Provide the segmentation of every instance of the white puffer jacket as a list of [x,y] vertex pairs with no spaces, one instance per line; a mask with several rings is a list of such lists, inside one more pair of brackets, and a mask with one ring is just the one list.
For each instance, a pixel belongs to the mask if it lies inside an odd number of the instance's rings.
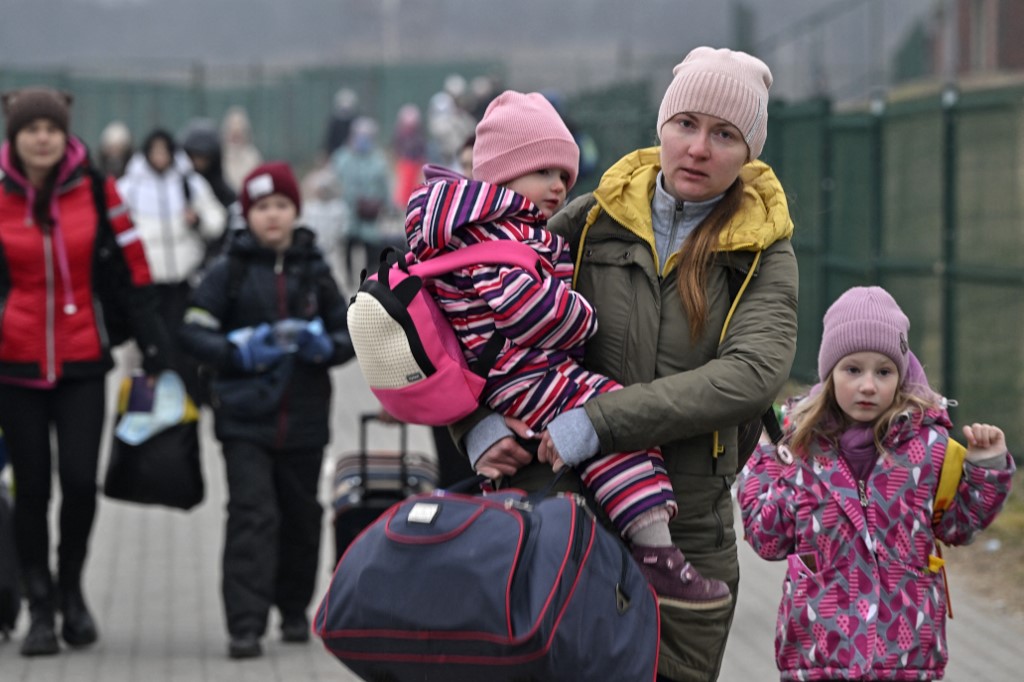
[[[141,153],[135,154],[128,164],[125,175],[116,182],[118,190],[131,212],[133,221],[141,237],[154,282],[164,284],[186,281],[194,275],[202,262],[207,242],[216,239],[225,231],[227,214],[205,179],[194,171],[186,154],[177,152],[171,167],[163,173],[157,173]],[[189,206],[198,218],[198,225],[194,227],[188,223],[185,212]],[[187,182],[190,197],[186,198],[184,183]]]

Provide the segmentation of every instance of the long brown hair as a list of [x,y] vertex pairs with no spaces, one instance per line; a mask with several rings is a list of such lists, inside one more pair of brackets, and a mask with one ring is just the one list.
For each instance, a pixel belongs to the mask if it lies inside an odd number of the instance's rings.
[[[32,215],[34,223],[44,229],[52,228],[53,218],[50,212],[50,206],[53,195],[56,190],[57,177],[60,170],[60,165],[63,161],[63,156],[47,175],[42,185],[36,189],[32,209]],[[12,153],[11,157],[14,167],[27,179],[27,174],[22,161],[12,146]]]
[[[841,410],[835,396],[835,384],[830,372],[817,393],[803,400],[794,407],[790,418],[794,426],[786,438],[787,445],[797,457],[807,457],[813,444],[819,439],[825,439],[837,448],[840,435],[849,428],[851,421]],[[907,412],[921,412],[938,406],[938,400],[925,398],[919,393],[901,387],[896,391],[892,405],[875,420],[873,427],[875,444],[879,452],[884,452],[883,440],[897,418]]]
[[710,265],[718,246],[721,232],[740,208],[744,190],[744,182],[739,176],[727,190],[722,198],[700,224],[686,238],[680,248],[676,267],[678,292],[689,321],[691,340],[696,341],[704,332],[708,319],[708,304],[706,288]]

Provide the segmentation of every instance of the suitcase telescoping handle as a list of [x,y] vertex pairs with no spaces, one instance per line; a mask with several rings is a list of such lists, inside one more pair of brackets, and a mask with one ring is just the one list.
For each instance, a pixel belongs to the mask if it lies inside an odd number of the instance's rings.
[[400,432],[399,459],[400,473],[403,491],[407,494],[411,492],[407,467],[408,425],[400,421],[388,422],[384,420],[376,413],[361,413],[360,418],[359,452],[360,462],[360,475],[364,485],[368,482],[368,424],[375,421],[390,426],[397,426]]

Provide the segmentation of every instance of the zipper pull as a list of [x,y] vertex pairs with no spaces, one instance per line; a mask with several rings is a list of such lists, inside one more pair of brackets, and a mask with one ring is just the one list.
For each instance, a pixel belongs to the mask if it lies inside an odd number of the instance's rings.
[[274,274],[279,275],[283,272],[284,254],[282,253],[277,254],[274,266]]
[[866,492],[866,484],[864,480],[859,480],[857,484],[858,486],[859,497],[860,503],[862,507],[867,508],[869,503]]

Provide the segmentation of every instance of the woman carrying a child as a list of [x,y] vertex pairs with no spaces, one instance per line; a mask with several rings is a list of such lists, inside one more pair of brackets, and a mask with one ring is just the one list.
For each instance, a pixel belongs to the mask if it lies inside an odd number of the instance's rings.
[[[770,70],[762,61],[744,53],[700,47],[677,66],[658,113],[657,132],[662,146],[632,151],[607,171],[595,191],[577,199],[551,218],[547,228],[567,238],[576,258],[575,289],[596,308],[598,331],[587,343],[583,366],[619,381],[625,388],[597,396],[553,419],[541,441],[538,460],[520,446],[500,414],[464,422],[456,429],[478,472],[510,478],[513,486],[534,490],[550,481],[550,462],[580,463],[596,455],[660,446],[679,510],[670,522],[671,539],[701,576],[726,582],[735,598],[739,579],[730,487],[737,468],[737,425],[756,417],[775,398],[789,374],[795,351],[798,273],[790,238],[793,229],[784,192],[770,167],[756,160],[764,147]],[[717,679],[736,602],[711,610],[663,610],[659,671],[663,680],[708,681]],[[734,311],[728,281],[735,272],[751,275]],[[511,422],[520,437],[534,436],[521,424]]]

